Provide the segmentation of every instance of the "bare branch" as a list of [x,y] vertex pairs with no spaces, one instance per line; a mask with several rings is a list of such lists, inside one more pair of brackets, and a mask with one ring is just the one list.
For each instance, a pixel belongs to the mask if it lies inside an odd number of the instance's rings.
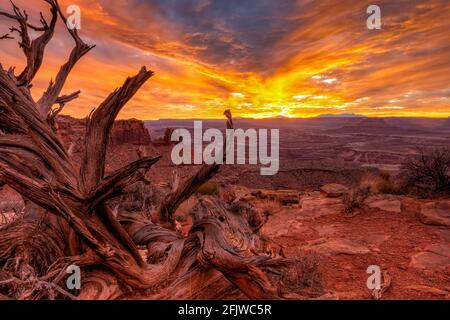
[[79,94],[82,92],[79,90],[70,94],[61,96],[56,99],[55,103],[57,104],[64,105],[69,102],[79,97]]
[[107,177],[101,182],[88,201],[92,203],[91,205],[95,206],[105,201],[113,196],[114,192],[121,191],[126,186],[134,183],[144,178],[145,174],[155,163],[161,159],[161,155],[157,157],[145,157],[135,161],[122,168],[117,170]]
[[55,103],[59,104],[59,107],[50,110],[47,116],[47,121],[54,131],[56,131],[55,124],[55,120],[57,115],[62,111],[65,106],[65,104],[79,97],[79,95],[81,91],[79,89],[78,91],[71,93],[73,94],[65,95],[61,96],[56,99]]
[[[158,210],[158,217],[160,222],[165,223],[172,223],[172,216],[181,203],[188,199],[191,195],[195,193],[199,187],[214,176],[218,171],[221,165],[217,164],[207,165],[205,164],[190,178],[183,183],[175,190],[167,195],[161,204]],[[227,109],[223,112],[227,119],[227,129],[233,129],[233,123],[231,111]],[[224,160],[227,153],[224,153]]]
[[0,40],[9,39],[13,39],[15,38],[11,37],[9,33],[7,33],[5,34],[1,36],[0,35]]
[[[41,13],[41,18],[42,28],[37,28],[31,25],[27,22],[28,18],[26,12],[20,13],[20,11],[14,4],[14,10],[17,16],[21,18],[18,21],[20,25],[20,34],[23,40],[22,41],[23,45],[21,45],[27,59],[27,65],[18,78],[19,83],[26,85],[30,84],[40,68],[42,64],[45,48],[53,36],[57,20],[57,8],[54,1],[47,1],[51,6],[50,10],[52,17],[50,22],[48,25]],[[38,30],[43,32],[40,36],[30,42],[30,38],[26,29],[30,27],[34,30]]]
[[[31,45],[31,40],[28,33],[27,17],[26,13],[21,11],[13,2],[11,2],[14,15],[6,12],[0,11],[0,16],[6,17],[10,19],[16,20],[19,25],[19,28],[13,27],[10,28],[10,32],[17,32],[21,39],[19,42],[19,46],[25,54],[27,58],[27,64],[28,62],[28,53],[30,49]],[[29,66],[27,65],[26,69]]]
[[99,217],[107,223],[115,234],[117,238],[130,252],[133,257],[141,268],[146,268],[146,262],[144,262],[130,235],[126,231],[118,221],[109,208],[105,205],[100,205],[96,207],[96,211]]
[[[76,29],[72,29],[66,28],[74,40],[75,42],[75,46],[72,50],[66,63],[62,65],[56,76],[55,81],[50,83],[48,88],[38,102],[38,107],[41,114],[46,115],[49,113],[53,105],[58,102],[58,98],[71,71],[78,61],[93,48],[96,46],[94,45],[89,45],[83,42]],[[57,1],[55,0],[49,0],[55,7],[65,25],[67,25],[67,20],[62,11]]]
[[[2,11],[0,11],[0,16],[2,16],[15,20],[21,19],[22,14],[19,9],[19,15],[16,15],[12,14]],[[31,24],[26,21],[26,23],[27,27],[35,31],[45,31],[45,26],[43,27],[37,27]],[[15,3],[12,3],[14,13],[15,12],[16,12],[15,10],[19,8],[13,4]],[[41,20],[42,18],[42,12],[41,14]],[[48,2],[47,0],[46,2]]]
[[143,66],[137,75],[127,79],[121,87],[108,96],[104,102],[94,111],[88,120],[85,141],[85,150],[82,158],[80,174],[81,173],[82,189],[86,194],[90,194],[96,187],[103,177],[104,173],[106,150],[110,132],[114,121],[120,111],[124,106],[134,95],[137,91],[154,73],[148,70]]
[[212,165],[203,165],[196,174],[187,180],[183,183],[173,192],[167,195],[162,202],[160,206],[158,211],[159,221],[163,223],[172,222],[172,216],[181,203],[188,199],[192,194],[194,194],[201,185],[210,179],[219,171],[220,165],[218,164],[214,164]]

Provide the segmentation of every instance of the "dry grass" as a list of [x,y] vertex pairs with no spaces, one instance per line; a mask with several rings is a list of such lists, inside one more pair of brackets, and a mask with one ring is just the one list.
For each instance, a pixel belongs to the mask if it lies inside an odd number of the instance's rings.
[[344,195],[343,200],[343,201],[345,208],[345,213],[352,214],[356,209],[360,209],[364,206],[364,202],[371,193],[371,189],[366,186],[362,186],[352,190],[348,193]]
[[381,171],[378,175],[373,174],[367,175],[363,177],[360,184],[360,188],[364,188],[369,190],[373,194],[381,193],[382,194],[393,194],[395,195],[404,194],[404,190],[402,186],[398,181],[394,181],[390,173],[385,171]]
[[296,263],[289,266],[283,273],[280,280],[287,288],[304,296],[316,297],[324,294],[324,290],[319,269],[320,258],[316,253],[309,252],[296,259]]
[[405,193],[404,187],[398,182],[394,181],[390,173],[385,171],[380,171],[379,174],[370,174],[362,177],[359,187],[353,189],[348,193],[344,195],[343,200],[345,207],[345,213],[353,213],[355,210],[363,208],[365,200],[372,194],[388,194],[399,195]]

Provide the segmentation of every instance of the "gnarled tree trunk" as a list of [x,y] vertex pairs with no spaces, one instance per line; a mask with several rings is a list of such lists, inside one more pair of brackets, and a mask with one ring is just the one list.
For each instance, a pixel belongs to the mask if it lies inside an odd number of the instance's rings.
[[[45,49],[53,35],[57,19],[66,20],[56,0],[46,0],[50,7],[51,20],[48,24],[41,14],[41,27],[30,25],[27,15],[14,5],[12,13],[0,12],[0,15],[16,22],[19,26],[10,30],[17,32],[27,61],[25,69],[17,75],[12,68],[7,70],[0,66],[0,183],[8,185],[22,195],[26,202],[25,217],[0,228],[0,293],[13,298],[26,299],[53,298],[57,297],[109,299],[128,295],[159,299],[182,298],[223,298],[231,295],[257,299],[280,298],[289,291],[282,279],[283,274],[295,261],[265,251],[265,244],[254,231],[245,215],[240,212],[233,212],[218,199],[211,197],[202,198],[194,211],[194,224],[188,236],[184,237],[174,231],[172,215],[180,204],[194,193],[200,185],[213,176],[220,169],[219,165],[206,165],[167,196],[159,206],[159,225],[138,214],[120,213],[116,219],[106,202],[119,195],[123,188],[142,179],[159,157],[144,157],[106,176],[105,171],[106,150],[112,125],[119,112],[153,73],[144,67],[134,76],[129,78],[88,116],[80,170],[76,168],[55,132],[54,119],[66,104],[79,96],[79,91],[69,94],[61,94],[66,79],[78,60],[94,47],[83,42],[76,30],[67,30],[75,42],[75,46],[64,64],[41,98],[35,102],[30,91],[32,81],[41,66]],[[83,268],[82,291],[69,293],[63,287],[66,267],[73,263]],[[29,28],[42,33],[33,41],[28,33]],[[142,257],[137,247],[145,247],[148,253],[146,259]],[[231,113],[227,112],[228,128],[232,127]],[[1,39],[11,39],[10,34]]]

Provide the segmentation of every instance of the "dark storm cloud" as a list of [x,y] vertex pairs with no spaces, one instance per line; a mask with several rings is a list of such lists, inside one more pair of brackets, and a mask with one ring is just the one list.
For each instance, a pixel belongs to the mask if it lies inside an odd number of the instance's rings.
[[[286,19],[297,7],[296,1],[279,1],[263,0],[259,1],[243,0],[222,1],[218,0],[203,0],[199,1],[191,0],[132,0],[127,3],[127,8],[111,6],[111,1],[102,0],[101,4],[111,15],[118,16],[136,29],[148,30],[149,25],[159,24],[163,27],[170,24],[167,30],[175,37],[180,49],[195,56],[199,60],[206,63],[227,65],[239,68],[244,67],[249,70],[257,68],[262,68],[268,52],[278,41],[293,30],[292,22]],[[158,46],[157,34],[148,33],[146,39],[141,43],[153,46],[158,50],[166,50],[170,51],[173,47],[162,48]],[[134,36],[142,37],[140,32]],[[129,11],[130,17],[124,14]],[[129,34],[130,38],[134,38],[133,34]]]

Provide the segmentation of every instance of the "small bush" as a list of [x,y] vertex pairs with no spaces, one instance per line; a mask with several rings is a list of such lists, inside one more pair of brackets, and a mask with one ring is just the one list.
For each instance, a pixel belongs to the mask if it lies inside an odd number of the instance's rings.
[[377,186],[378,191],[383,194],[399,194],[401,193],[399,187],[395,185],[392,181],[387,181],[383,180],[382,182],[381,180]]
[[402,165],[401,176],[403,180],[403,188],[409,193],[425,197],[434,197],[450,194],[450,148],[436,148],[438,149],[423,150],[419,151],[419,154],[411,157]]
[[217,195],[219,190],[219,187],[217,182],[213,181],[208,181],[206,182],[198,188],[196,192],[200,194],[209,195]]
[[395,194],[393,195],[403,194],[404,192],[401,185],[393,181],[389,172],[382,171],[377,175],[371,174],[363,177],[360,184],[360,187],[369,189],[370,193],[377,194],[375,193],[390,194]]
[[384,194],[388,194],[399,195],[404,193],[403,189],[402,188],[399,184],[392,181],[391,176],[388,172],[382,171],[379,176],[380,180],[378,182],[376,186],[377,192]]
[[379,184],[382,180],[379,175],[372,174],[368,174],[368,175],[363,176],[360,182],[359,188],[362,189],[366,189],[371,193],[378,193],[378,188]]
[[299,258],[297,258],[295,263],[288,265],[286,269],[282,272],[280,281],[289,289],[303,296],[310,297],[315,297],[323,295],[325,291],[321,280],[322,276],[319,270],[319,264],[320,260],[318,255],[312,252],[308,252]]
[[354,210],[362,208],[365,200],[370,195],[371,191],[369,187],[359,187],[359,188],[351,190],[348,194],[345,194],[343,198],[343,202],[345,207],[345,212],[348,213],[352,213]]

